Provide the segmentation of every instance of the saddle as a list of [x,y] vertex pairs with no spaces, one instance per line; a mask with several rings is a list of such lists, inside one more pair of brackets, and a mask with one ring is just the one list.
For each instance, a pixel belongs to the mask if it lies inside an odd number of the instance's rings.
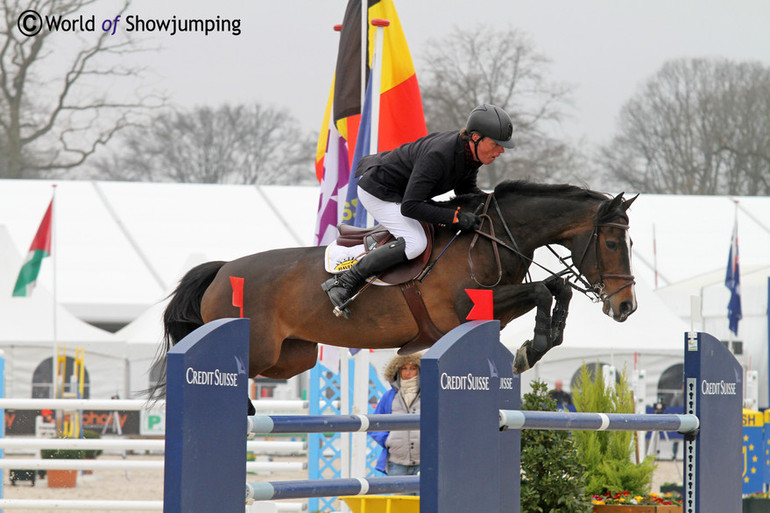
[[[400,285],[402,293],[418,326],[418,333],[398,350],[399,355],[411,354],[426,349],[444,335],[434,324],[426,308],[416,281],[429,262],[432,252],[434,232],[433,224],[421,223],[425,232],[428,243],[426,249],[416,258],[394,267],[378,276],[378,280],[387,284]],[[343,247],[354,247],[363,245],[366,253],[394,239],[393,235],[383,227],[378,225],[370,228],[365,228],[342,224],[338,226],[339,232],[336,244]]]
[[[393,235],[383,227],[378,225],[370,228],[357,227],[343,224],[338,227],[340,233],[336,241],[337,245],[345,247],[355,247],[363,244],[366,253],[393,240]],[[397,285],[416,279],[428,263],[432,252],[434,229],[432,225],[421,223],[425,232],[428,243],[426,249],[418,257],[398,265],[381,274],[378,279],[386,284]]]

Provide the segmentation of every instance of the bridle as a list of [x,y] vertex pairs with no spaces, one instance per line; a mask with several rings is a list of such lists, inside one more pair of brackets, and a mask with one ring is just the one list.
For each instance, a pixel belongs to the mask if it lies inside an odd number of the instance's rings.
[[[635,284],[635,277],[631,274],[604,273],[602,265],[600,247],[600,234],[602,228],[613,228],[629,230],[628,224],[597,220],[594,224],[592,232],[582,252],[579,262],[576,266],[557,253],[550,245],[545,245],[566,268],[558,272],[554,272],[526,255],[520,250],[495,198],[494,193],[489,193],[487,197],[481,214],[482,222],[481,226],[476,232],[469,246],[468,255],[471,278],[481,287],[492,288],[498,285],[502,278],[502,266],[499,253],[498,246],[504,247],[524,260],[541,268],[553,276],[562,277],[566,276],[565,281],[574,289],[582,293],[594,302],[604,302],[624,289]],[[472,251],[480,236],[490,240],[498,269],[497,280],[492,284],[483,284],[476,277],[472,257]],[[592,243],[596,257],[595,264],[599,279],[596,284],[591,284],[579,270],[584,262]],[[499,219],[511,244],[506,243],[495,235],[494,225],[488,212],[490,203],[493,203]],[[624,283],[612,292],[607,292],[604,280],[609,278],[616,279],[626,279]],[[481,231],[486,220],[489,225],[489,233]]]

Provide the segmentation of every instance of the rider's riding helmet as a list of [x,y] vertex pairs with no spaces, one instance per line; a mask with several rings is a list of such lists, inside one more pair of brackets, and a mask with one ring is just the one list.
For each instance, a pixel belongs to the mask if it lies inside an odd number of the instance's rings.
[[514,148],[515,145],[512,139],[513,126],[510,116],[502,109],[496,106],[488,104],[482,104],[474,109],[470,114],[466,123],[466,130],[469,132],[476,132],[491,139],[498,144],[506,148]]

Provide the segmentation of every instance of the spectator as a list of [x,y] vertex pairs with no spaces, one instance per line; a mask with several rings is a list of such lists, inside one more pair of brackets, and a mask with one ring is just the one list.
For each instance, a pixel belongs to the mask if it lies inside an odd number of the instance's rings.
[[554,384],[554,390],[549,391],[549,396],[556,401],[558,409],[569,409],[569,407],[573,405],[571,394],[563,390],[563,384],[562,380],[556,380]]
[[[375,414],[420,414],[420,360],[422,352],[409,355],[395,355],[386,366],[383,373],[384,378],[391,384],[391,388],[381,398],[375,410]],[[405,475],[415,475],[419,473],[420,463],[420,431],[389,431],[371,432],[370,435],[383,449],[376,466],[377,470],[392,476]]]

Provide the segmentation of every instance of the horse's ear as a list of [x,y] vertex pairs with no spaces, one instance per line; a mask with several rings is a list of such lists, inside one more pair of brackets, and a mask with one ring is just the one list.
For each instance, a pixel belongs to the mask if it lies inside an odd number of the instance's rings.
[[628,200],[625,200],[622,204],[622,208],[625,212],[629,208],[634,201],[639,197],[639,194],[638,194]]
[[621,193],[611,199],[606,211],[607,212],[612,212],[614,211],[621,206],[621,204],[623,201],[623,194],[625,193]]

